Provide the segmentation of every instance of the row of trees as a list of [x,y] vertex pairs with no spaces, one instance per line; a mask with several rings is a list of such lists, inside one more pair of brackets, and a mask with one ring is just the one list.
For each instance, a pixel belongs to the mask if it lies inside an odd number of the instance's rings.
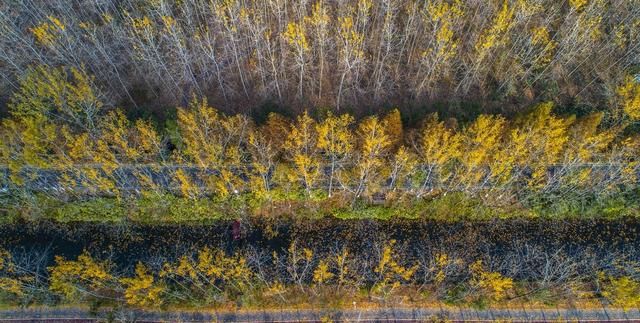
[[506,197],[517,196],[523,190],[547,191],[563,188],[573,191],[580,189],[601,192],[636,183],[637,163],[640,142],[636,135],[625,135],[624,129],[639,116],[640,84],[629,78],[618,90],[618,114],[603,123],[603,113],[599,112],[580,117],[554,115],[552,102],[540,104],[512,121],[498,115],[481,115],[468,124],[460,125],[454,119],[440,120],[436,114],[430,115],[418,129],[404,129],[399,111],[394,110],[383,116],[370,116],[357,121],[350,115],[328,113],[314,120],[306,111],[292,120],[271,113],[264,124],[257,124],[244,114],[225,115],[210,106],[205,99],[194,98],[188,107],[178,108],[176,123],[161,132],[149,121],[128,119],[119,109],[106,109],[91,86],[91,77],[76,69],[49,69],[41,67],[32,69],[10,101],[10,117],[2,120],[0,131],[0,163],[8,168],[8,184],[11,189],[49,191],[54,194],[113,195],[134,191],[160,194],[168,192],[191,198],[213,195],[222,197],[247,192],[267,201],[287,192],[301,194],[308,198],[346,194],[356,199],[382,193],[406,193],[419,197],[434,191],[493,192]]
[[624,0],[498,0],[486,2],[458,0],[370,0],[310,1],[268,0],[252,1],[230,0],[64,1],[21,0],[3,2],[0,7],[0,95],[8,97],[33,65],[68,66],[89,71],[103,88],[107,106],[123,102],[134,109],[151,103],[166,106],[185,105],[192,93],[209,98],[213,104],[235,112],[249,113],[268,101],[291,108],[299,114],[304,107],[331,106],[340,112],[352,107],[360,117],[372,106],[398,105],[403,107],[418,106],[429,100],[455,101],[492,97],[506,103],[512,100],[530,102],[540,97],[568,102],[573,99],[593,107],[605,107],[611,102],[613,90],[629,71],[639,66],[640,2]]
[[[85,251],[75,259],[66,259],[57,255],[54,262],[47,268],[46,255],[12,254],[4,250],[0,251],[0,301],[7,304],[24,306],[44,302],[60,302],[70,304],[124,305],[140,308],[165,308],[173,306],[223,306],[232,302],[248,306],[270,306],[303,303],[309,304],[327,302],[338,304],[342,298],[348,307],[352,300],[393,304],[395,296],[409,297],[415,301],[443,301],[455,304],[474,304],[482,306],[499,302],[524,302],[538,290],[562,290],[570,298],[582,294],[584,299],[604,298],[606,303],[627,309],[639,306],[640,283],[637,279],[637,266],[631,261],[618,258],[616,269],[608,268],[609,263],[585,265],[589,257],[563,255],[555,251],[528,250],[527,261],[521,265],[521,271],[528,271],[528,281],[517,282],[503,273],[519,274],[512,268],[500,268],[501,264],[493,259],[468,261],[446,253],[420,254],[416,257],[408,257],[401,247],[392,240],[375,246],[370,255],[352,254],[348,249],[338,249],[319,254],[294,242],[284,252],[268,255],[252,249],[240,251],[229,255],[219,249],[205,248],[173,260],[154,258],[145,263],[139,261],[134,268],[118,268],[112,261],[95,258]],[[546,271],[531,267],[535,263],[546,266]],[[580,273],[583,269],[592,270],[588,273]],[[565,301],[559,295],[557,301]]]

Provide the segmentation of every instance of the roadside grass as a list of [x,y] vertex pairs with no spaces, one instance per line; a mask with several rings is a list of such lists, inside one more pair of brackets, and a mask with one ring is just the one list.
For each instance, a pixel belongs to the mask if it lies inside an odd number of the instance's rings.
[[432,220],[448,222],[467,221],[488,221],[494,219],[604,219],[613,220],[640,216],[640,197],[637,192],[605,196],[556,196],[546,195],[532,196],[523,202],[513,201],[494,201],[479,195],[470,195],[458,192],[450,192],[420,198],[399,196],[380,201],[362,198],[355,200],[345,196],[335,195],[331,197],[315,193],[311,199],[300,194],[274,194],[271,199],[257,198],[250,194],[237,194],[224,198],[205,197],[194,199],[180,197],[172,194],[151,194],[134,197],[96,197],[88,199],[74,199],[64,200],[44,195],[34,195],[27,198],[17,197],[2,200],[3,206],[0,216],[0,223],[10,223],[18,219],[30,221],[51,220],[62,223],[79,222],[110,223],[130,222],[146,224],[195,223],[209,224],[217,221],[247,218],[280,219],[292,219],[296,220],[332,218],[347,220],[360,220],[364,219],[379,220],[405,219],[410,220]]

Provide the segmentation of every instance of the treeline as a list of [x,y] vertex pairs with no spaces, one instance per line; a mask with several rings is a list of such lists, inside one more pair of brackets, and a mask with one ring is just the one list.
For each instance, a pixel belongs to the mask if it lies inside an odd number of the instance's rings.
[[230,112],[253,113],[265,105],[277,105],[299,114],[306,107],[329,106],[340,112],[351,111],[359,117],[371,112],[371,107],[400,106],[408,110],[437,102],[477,102],[498,112],[513,112],[530,103],[551,100],[564,106],[573,104],[597,110],[610,106],[614,91],[627,75],[637,73],[639,52],[640,2],[624,0],[504,0],[488,1],[436,0],[377,0],[303,1],[271,0],[249,1],[231,0],[67,1],[19,0],[0,3],[0,96],[6,98],[19,87],[19,82],[34,65],[67,66],[85,70],[97,78],[91,80],[103,89],[104,103],[109,106],[126,106],[130,112],[163,114],[166,106],[186,105],[193,93]]
[[288,306],[328,306],[350,308],[353,301],[362,307],[430,304],[483,307],[494,305],[508,306],[570,304],[574,306],[610,306],[627,310],[639,306],[640,282],[637,278],[637,262],[621,255],[596,260],[586,249],[572,255],[527,247],[521,248],[522,253],[514,256],[525,261],[517,266],[499,257],[471,261],[444,253],[426,253],[410,254],[393,239],[373,246],[368,255],[350,252],[347,248],[318,252],[294,241],[286,250],[269,254],[257,249],[240,250],[229,254],[220,249],[205,248],[187,252],[175,259],[156,257],[125,268],[116,266],[111,259],[94,257],[87,251],[71,259],[58,256],[50,264],[46,253],[20,251],[13,254],[0,248],[0,304],[12,306],[49,305],[88,305],[95,310],[102,306],[114,308],[128,307],[150,309],[228,308],[268,308]]
[[128,120],[121,110],[106,108],[92,89],[89,76],[80,71],[39,67],[30,72],[10,101],[10,117],[2,120],[0,131],[0,164],[6,166],[5,191],[17,196],[37,192],[63,199],[91,196],[161,196],[172,194],[191,199],[207,197],[227,198],[239,194],[248,194],[259,201],[304,200],[315,201],[337,196],[356,201],[361,199],[421,197],[453,191],[510,202],[533,193],[609,194],[634,189],[637,185],[639,137],[624,130],[640,115],[640,84],[631,79],[618,89],[618,117],[603,122],[603,113],[598,112],[582,117],[554,115],[552,103],[542,103],[511,121],[497,115],[482,115],[467,124],[458,124],[455,119],[440,120],[435,113],[425,119],[419,129],[404,129],[398,109],[381,116],[373,115],[356,121],[352,115],[327,113],[314,118],[306,111],[291,120],[272,112],[263,124],[257,124],[244,114],[228,115],[220,113],[203,99],[193,98],[188,107],[178,108],[177,119],[161,131],[148,120]]

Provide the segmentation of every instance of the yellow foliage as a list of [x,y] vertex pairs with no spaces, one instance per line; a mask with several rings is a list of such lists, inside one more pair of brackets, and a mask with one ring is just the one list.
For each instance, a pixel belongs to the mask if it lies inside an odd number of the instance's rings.
[[[434,47],[437,48],[436,57],[444,61],[448,60],[454,56],[460,43],[460,40],[454,37],[453,25],[457,22],[456,21],[464,15],[463,8],[463,4],[458,0],[449,3],[448,1],[435,1],[429,2],[423,15],[423,18],[434,26],[437,45]],[[426,55],[431,49],[422,54]]]
[[26,294],[19,279],[8,277],[0,277],[0,291],[6,293],[12,294],[15,297],[22,297]]
[[14,297],[19,298],[25,296],[25,291],[22,283],[34,280],[32,276],[17,273],[16,265],[13,260],[13,256],[6,250],[0,248],[0,292],[10,294]]
[[513,288],[513,279],[504,277],[499,272],[488,272],[483,268],[482,261],[479,260],[470,265],[470,269],[472,274],[472,283],[476,285],[486,292],[488,292],[492,299],[496,301],[500,301],[504,299]]
[[437,254],[435,257],[435,266],[430,270],[436,271],[435,275],[434,280],[436,284],[440,284],[443,283],[446,278],[445,268],[449,265],[451,261],[449,257],[446,253],[441,253],[443,254]]
[[577,120],[569,130],[570,139],[571,145],[567,145],[567,158],[570,160],[578,160],[582,162],[590,162],[593,156],[604,151],[613,140],[621,129],[620,127],[615,127],[599,132],[598,129],[604,115],[602,112],[596,112]]
[[333,273],[329,271],[329,265],[327,261],[325,260],[321,260],[316,268],[313,273],[313,282],[316,284],[321,284],[325,283],[335,276],[334,275]]
[[374,270],[375,273],[379,274],[380,279],[374,287],[374,291],[383,293],[387,295],[400,286],[402,282],[409,282],[415,273],[418,267],[415,265],[411,267],[404,267],[397,262],[398,255],[396,255],[393,249],[396,242],[395,240],[391,240],[383,246],[382,253],[378,263]]
[[217,168],[221,165],[224,158],[224,148],[222,144],[225,135],[222,131],[221,126],[221,118],[216,109],[208,106],[206,97],[199,101],[194,98],[190,104],[189,109],[179,108],[177,114],[178,125],[184,146],[182,150],[184,154],[200,167],[210,167]]
[[55,45],[61,34],[65,31],[66,27],[58,18],[51,16],[47,18],[48,21],[43,22],[36,26],[30,29],[32,34],[38,43],[45,46],[51,46]]
[[297,51],[301,52],[300,53],[309,51],[309,44],[307,40],[304,24],[301,23],[289,22],[286,30],[283,34],[283,36],[289,45]]
[[545,66],[550,63],[553,57],[553,54],[557,46],[557,42],[551,39],[549,32],[547,28],[543,26],[532,29],[531,41],[533,45],[540,47],[540,53],[534,64],[541,66]]
[[354,121],[353,117],[347,114],[336,116],[330,113],[321,123],[316,126],[317,136],[317,147],[323,151],[326,155],[338,158],[347,154],[350,153],[353,147],[353,137],[352,132],[349,128]]
[[581,11],[589,2],[589,0],[569,0],[569,2],[572,8],[577,11]]
[[189,175],[182,169],[178,169],[175,173],[175,178],[179,186],[180,191],[183,196],[188,198],[195,199],[200,196],[200,190],[198,186],[194,183]]
[[164,291],[164,288],[156,283],[153,275],[149,273],[146,267],[141,263],[137,263],[135,270],[136,276],[132,278],[124,278],[120,279],[121,283],[125,286],[124,296],[127,304],[135,306],[146,307],[156,307],[162,305],[162,298],[161,296]]
[[415,170],[419,163],[419,160],[417,156],[407,148],[405,146],[401,146],[395,153],[392,165],[390,169],[390,175],[393,181],[391,184],[391,188],[396,189],[395,185],[400,185],[405,184],[406,180],[410,178],[410,174]]
[[481,59],[483,58],[489,50],[495,47],[503,45],[507,43],[509,38],[507,34],[513,23],[514,15],[514,8],[510,8],[507,0],[505,0],[500,10],[494,18],[489,28],[484,31],[483,32],[475,46],[478,53]]
[[582,32],[587,36],[586,41],[597,41],[601,38],[603,34],[602,29],[602,16],[596,16],[581,14],[578,18],[577,24],[578,24]]
[[400,111],[396,108],[393,109],[383,117],[382,122],[386,127],[385,128],[391,142],[391,147],[396,147],[402,143],[403,138],[404,134],[402,121]]
[[174,30],[176,23],[175,18],[171,17],[173,16],[168,16],[164,15],[160,17],[162,21],[164,26],[164,31],[167,33],[172,33]]
[[621,104],[623,110],[631,119],[636,120],[640,120],[640,84],[637,80],[630,76],[628,76],[622,85],[618,87],[617,91]]
[[451,161],[460,157],[463,137],[445,126],[444,122],[439,122],[437,114],[432,114],[427,119],[422,134],[420,152],[424,161],[427,165],[441,167]]
[[51,151],[56,149],[55,143],[56,137],[56,126],[48,121],[43,115],[35,115],[33,116],[25,116],[16,120],[11,118],[2,120],[0,151],[0,161],[10,168],[13,182],[17,184],[23,183],[17,175],[23,167],[49,168],[54,166],[53,159]]
[[253,275],[244,257],[236,256],[226,256],[223,251],[218,249],[212,250],[208,248],[204,248],[198,252],[196,259],[192,259],[186,256],[181,257],[177,264],[165,263],[159,276],[176,280],[181,279],[186,280],[181,284],[188,287],[194,292],[202,291],[203,288],[210,287],[216,290],[222,290],[227,289],[231,291],[240,292],[244,291],[250,285]]
[[[516,164],[521,167],[531,167],[533,170],[532,178],[530,182],[531,186],[539,186],[544,184],[544,180],[548,167],[558,162],[560,159],[569,139],[569,127],[575,122],[575,117],[561,118],[552,115],[551,111],[554,103],[548,102],[540,104],[529,114],[519,121],[519,127],[511,136],[518,139],[518,152],[522,151],[522,155],[516,156]],[[524,138],[520,137],[524,134]]]
[[48,268],[50,272],[50,283],[49,288],[54,292],[63,296],[68,300],[72,301],[77,299],[82,296],[96,296],[100,291],[111,287],[110,284],[113,280],[113,276],[109,272],[109,263],[96,261],[85,250],[75,261],[71,260],[66,260],[56,255],[55,259],[56,265]]
[[131,22],[133,28],[133,32],[137,35],[144,35],[153,31],[153,27],[152,22],[150,18],[146,16],[141,17],[143,18],[133,18]]
[[311,16],[305,18],[305,22],[317,28],[317,35],[321,36],[321,37],[327,33],[327,28],[329,24],[330,20],[327,9],[323,4],[323,0],[319,0],[312,6],[312,12]]
[[628,276],[622,276],[618,278],[609,277],[607,286],[606,284],[602,293],[602,294],[611,301],[614,306],[620,307],[626,311],[632,308],[636,308],[640,306],[640,283]]
[[[357,163],[357,169],[359,180],[359,185],[361,189],[366,183],[368,190],[376,189],[372,186],[380,181],[378,178],[381,173],[382,169],[385,164],[385,158],[392,144],[392,141],[387,129],[387,123],[383,120],[382,122],[376,115],[363,119],[358,126],[357,133],[359,150],[358,148],[359,155]],[[361,194],[359,190],[356,195]]]
[[496,116],[480,115],[464,132],[463,146],[462,150],[465,152],[461,157],[462,164],[467,168],[467,175],[465,179],[468,183],[475,183],[482,177],[483,173],[480,169],[480,167],[489,165],[500,145],[506,123],[504,117]]
[[316,122],[308,114],[306,110],[303,114],[297,117],[296,122],[291,128],[284,143],[284,148],[294,165],[296,172],[287,175],[293,182],[297,181],[301,182],[308,194],[315,184],[320,174],[320,166],[316,150],[318,137]]
[[348,16],[338,18],[339,28],[339,34],[342,45],[340,49],[341,57],[343,57],[347,60],[363,58],[364,53],[360,47],[364,40],[364,35],[356,30],[354,27],[354,22],[353,18]]

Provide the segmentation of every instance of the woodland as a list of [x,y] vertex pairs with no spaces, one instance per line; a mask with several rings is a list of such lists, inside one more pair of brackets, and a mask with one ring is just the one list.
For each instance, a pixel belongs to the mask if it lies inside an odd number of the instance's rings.
[[67,306],[116,309],[174,310],[350,307],[353,300],[372,308],[389,306],[438,307],[611,307],[625,311],[640,307],[640,189],[640,2],[636,0],[254,0],[14,0],[0,2],[0,309]]

